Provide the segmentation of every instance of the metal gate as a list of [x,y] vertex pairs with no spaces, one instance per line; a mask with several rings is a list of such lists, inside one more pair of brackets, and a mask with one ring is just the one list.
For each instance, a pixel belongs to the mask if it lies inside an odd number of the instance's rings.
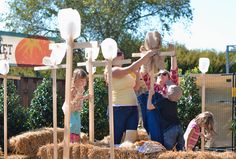
[[[205,107],[206,105],[206,111],[211,111],[214,115],[216,123],[215,122],[215,127],[217,134],[214,138],[206,143],[206,147],[213,148],[227,148],[232,149],[235,145],[234,135],[231,130],[231,123],[235,116],[235,108],[236,98],[232,96],[234,95],[233,91],[236,86],[236,78],[235,74],[206,74],[206,90],[206,102]],[[197,79],[197,85],[199,89],[199,93],[201,97],[202,77],[201,75],[194,75]],[[235,97],[236,95],[236,90],[235,92]]]

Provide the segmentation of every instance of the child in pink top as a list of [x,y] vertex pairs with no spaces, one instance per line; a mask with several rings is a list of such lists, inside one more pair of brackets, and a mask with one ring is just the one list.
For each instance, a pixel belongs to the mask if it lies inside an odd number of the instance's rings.
[[[214,117],[212,113],[208,111],[207,111],[198,115],[189,123],[186,131],[184,135],[185,145],[185,149],[188,150],[193,150],[197,142],[200,135],[204,135],[202,136],[209,139],[213,135],[215,134],[214,125]],[[206,135],[200,131],[202,126],[203,127],[204,127],[207,133]]]

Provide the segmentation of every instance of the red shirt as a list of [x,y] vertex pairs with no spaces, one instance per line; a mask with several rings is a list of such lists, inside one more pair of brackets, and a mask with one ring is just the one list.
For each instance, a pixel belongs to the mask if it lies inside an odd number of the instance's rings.
[[[166,84],[162,87],[156,83],[154,83],[154,91],[157,92],[158,92],[164,96],[166,96],[167,92],[167,88]],[[178,68],[174,69],[176,70],[170,70],[170,79],[174,84],[178,85]],[[147,73],[143,75],[143,79],[149,91],[150,87],[150,77],[148,73]]]

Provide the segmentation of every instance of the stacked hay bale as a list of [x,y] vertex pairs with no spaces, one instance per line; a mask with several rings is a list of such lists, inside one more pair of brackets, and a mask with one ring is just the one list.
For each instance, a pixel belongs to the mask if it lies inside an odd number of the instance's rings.
[[161,153],[159,157],[159,158],[164,159],[177,159],[175,158],[182,159],[235,159],[236,157],[236,153],[232,152],[221,152],[203,151],[205,152],[197,151],[191,151],[185,152],[187,151],[180,152],[166,151],[168,152]]
[[[21,154],[25,155],[34,156],[37,154],[39,147],[53,142],[53,128],[43,128],[41,129],[27,132],[11,138],[10,137],[9,144],[10,142],[9,146],[11,150],[14,154]],[[63,139],[63,130],[65,129],[58,128],[57,131],[58,142],[61,142]]]
[[[177,152],[169,151],[156,153],[146,154],[140,153],[135,150],[127,148],[115,148],[115,158],[118,159],[171,159],[187,159],[185,158],[192,159],[211,159],[215,158],[220,159],[235,159],[236,157],[236,153],[232,152],[207,152],[209,151],[201,152],[200,151],[194,152],[187,152],[181,151],[183,152]],[[109,147],[98,146],[87,144],[80,144],[76,143],[78,144],[70,144],[70,159],[109,159],[110,157],[110,151]],[[53,144],[48,144],[48,145],[41,147],[37,155],[39,158],[44,159],[53,158]],[[63,145],[59,143],[58,148],[58,159],[62,159],[63,157],[62,150],[63,152]]]

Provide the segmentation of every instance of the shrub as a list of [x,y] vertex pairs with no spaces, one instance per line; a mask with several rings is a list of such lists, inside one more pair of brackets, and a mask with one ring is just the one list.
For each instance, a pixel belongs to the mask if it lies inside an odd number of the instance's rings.
[[[41,84],[37,86],[37,88],[34,92],[29,109],[29,114],[28,123],[29,129],[35,129],[45,127],[52,127],[53,125],[53,106],[52,87],[52,83],[51,79],[48,79],[44,78]],[[57,95],[57,116],[58,126],[61,127],[63,126],[63,118],[62,105],[62,101],[61,97]]]
[[[106,86],[103,80],[101,79],[95,79],[94,84],[94,101],[95,105],[94,112],[94,129],[95,139],[99,139],[97,140],[103,139],[104,136],[108,135],[109,131],[109,124],[107,115],[108,97],[108,91]],[[83,110],[81,113],[82,127],[82,131],[86,133],[88,133],[89,129],[89,109],[88,102],[84,102]]]
[[201,99],[199,95],[199,90],[197,87],[196,82],[196,78],[192,77],[188,74],[185,74],[182,79],[180,83],[181,89],[182,87],[183,94],[179,102],[178,103],[178,114],[183,127],[183,130],[187,130],[186,129],[190,121],[195,118],[195,116],[201,113]]
[[[28,130],[26,124],[27,126],[26,119],[28,118],[27,109],[21,106],[20,103],[20,96],[17,94],[16,87],[13,81],[8,81],[7,84],[7,95],[8,93],[7,100],[7,107],[8,133],[8,138],[15,136],[15,135]],[[4,128],[4,90],[3,83],[0,88],[0,145],[3,145],[4,139],[3,140]]]

